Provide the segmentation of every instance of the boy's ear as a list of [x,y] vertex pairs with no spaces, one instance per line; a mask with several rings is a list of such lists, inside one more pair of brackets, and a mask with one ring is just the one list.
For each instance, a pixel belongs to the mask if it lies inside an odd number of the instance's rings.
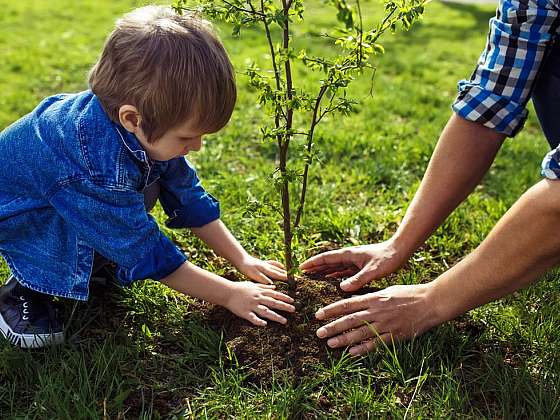
[[128,131],[132,133],[136,133],[140,128],[141,120],[141,116],[138,111],[136,107],[132,105],[123,105],[119,108],[119,112],[118,114],[121,125]]

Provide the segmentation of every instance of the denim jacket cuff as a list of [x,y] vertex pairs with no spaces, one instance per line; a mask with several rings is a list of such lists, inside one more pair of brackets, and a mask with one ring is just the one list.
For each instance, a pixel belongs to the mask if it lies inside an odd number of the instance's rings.
[[189,208],[181,208],[174,211],[172,216],[165,223],[167,227],[175,229],[182,228],[201,227],[211,222],[220,218],[220,208],[219,203],[212,195],[207,194],[208,199],[196,201],[192,203],[189,203]]
[[136,280],[140,280],[150,278],[156,280],[160,280],[168,276],[181,266],[187,259],[183,252],[166,237],[161,232],[158,244],[149,252],[134,267],[127,269],[119,266],[117,274],[120,281],[123,285],[127,285]]

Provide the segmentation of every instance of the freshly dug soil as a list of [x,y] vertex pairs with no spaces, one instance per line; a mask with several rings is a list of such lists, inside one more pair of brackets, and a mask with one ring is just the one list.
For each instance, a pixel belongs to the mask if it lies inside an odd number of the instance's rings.
[[[313,279],[304,277],[298,280],[296,290],[291,292],[285,284],[278,285],[278,290],[295,298],[296,313],[292,314],[281,313],[289,320],[285,326],[268,320],[267,327],[256,327],[223,308],[205,304],[200,308],[211,327],[217,330],[223,329],[226,344],[233,353],[239,364],[248,368],[250,375],[248,380],[263,383],[270,382],[273,378],[286,377],[295,378],[308,376],[314,365],[328,363],[330,353],[332,358],[340,357],[341,351],[329,349],[325,340],[320,340],[316,335],[316,330],[325,322],[316,320],[314,314],[321,307],[350,296],[338,287],[340,279]],[[372,290],[362,290],[362,294]]]

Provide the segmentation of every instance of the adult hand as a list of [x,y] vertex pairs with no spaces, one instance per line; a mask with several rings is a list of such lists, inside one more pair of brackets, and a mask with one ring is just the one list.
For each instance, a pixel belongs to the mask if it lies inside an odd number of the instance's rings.
[[389,240],[382,243],[350,247],[327,252],[311,257],[299,266],[303,271],[312,274],[321,274],[330,277],[350,277],[339,284],[344,291],[356,291],[371,281],[385,276],[399,269],[407,261],[409,254],[399,250],[393,240]]
[[393,340],[397,341],[414,337],[440,323],[433,301],[432,287],[430,283],[418,285],[396,285],[377,292],[341,300],[316,311],[316,319],[323,320],[340,317],[318,329],[316,334],[320,338],[328,338],[327,345],[332,348],[346,347],[350,346],[349,352],[353,355],[361,355],[371,351],[382,342],[388,343]]

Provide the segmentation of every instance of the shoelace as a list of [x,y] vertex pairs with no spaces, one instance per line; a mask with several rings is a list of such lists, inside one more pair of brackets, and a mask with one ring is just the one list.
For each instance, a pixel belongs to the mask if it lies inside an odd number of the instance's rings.
[[27,321],[28,319],[29,321],[29,302],[25,297],[24,295],[20,295],[19,298],[20,301],[24,301],[22,305],[24,309],[23,310],[23,320]]
[[[33,320],[37,313],[41,311],[44,304],[40,299],[38,301],[36,296],[34,296],[33,292],[27,293],[29,291],[19,291],[18,298],[23,308],[22,313],[23,314],[22,318],[24,321],[28,321]],[[50,317],[53,317],[51,305],[47,305],[45,309],[47,309]]]

